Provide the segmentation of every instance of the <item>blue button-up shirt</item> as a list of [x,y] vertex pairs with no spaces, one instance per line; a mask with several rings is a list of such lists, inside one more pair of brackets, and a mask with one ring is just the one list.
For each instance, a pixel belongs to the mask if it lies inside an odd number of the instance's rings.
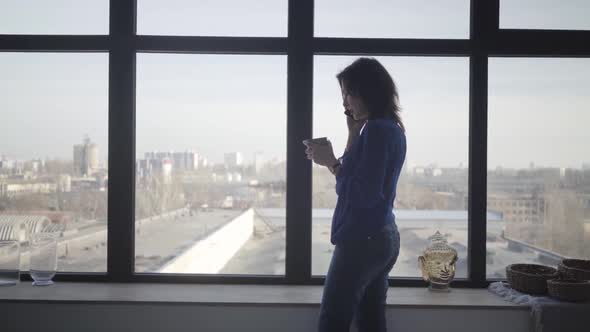
[[355,139],[348,151],[342,157],[342,165],[336,177],[336,191],[338,198],[332,221],[331,242],[335,244],[369,237],[377,233],[390,222],[395,226],[395,217],[393,211],[393,205],[396,195],[396,187],[405,158],[406,150],[406,139],[403,130],[391,119],[368,120],[359,136]]

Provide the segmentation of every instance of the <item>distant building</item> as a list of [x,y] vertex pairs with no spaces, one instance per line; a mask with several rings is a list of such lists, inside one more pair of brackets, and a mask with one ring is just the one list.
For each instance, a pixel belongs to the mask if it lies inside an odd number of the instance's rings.
[[238,182],[238,183],[242,182],[242,174],[238,172],[234,172],[233,175],[233,180],[234,182]]
[[242,174],[238,172],[226,172],[225,177],[227,182],[230,183],[238,183],[242,182]]
[[85,153],[84,146],[82,145],[74,145],[73,151],[74,157],[73,155],[73,160],[74,174],[77,176],[84,175],[82,174],[87,174],[87,171],[85,157]]
[[24,162],[19,160],[13,160],[4,159],[0,160],[0,173],[12,175],[15,175],[22,174],[24,170]]
[[199,163],[199,168],[207,168],[209,166],[209,162],[207,158],[201,157],[199,159],[198,165]]
[[225,153],[224,156],[224,164],[227,169],[234,169],[237,167],[242,166],[243,162],[242,154],[239,152],[231,152],[229,153]]
[[156,175],[169,177],[172,171],[191,171],[199,169],[201,159],[198,153],[193,151],[177,152],[160,152],[155,151],[151,152],[146,152],[144,155],[145,159],[140,159],[136,161],[136,174],[139,179]]
[[172,168],[170,169],[179,170],[197,170],[199,167],[199,154],[193,151],[177,152],[159,152],[156,151],[152,152],[146,152],[144,155],[145,159],[138,160],[136,164],[138,175],[143,176],[149,175],[153,172],[163,170],[164,161],[168,160]]
[[172,162],[170,158],[163,158],[161,159],[150,159],[138,160],[136,164],[138,177],[146,177],[158,175],[163,175],[164,171],[164,160],[168,160],[167,164],[169,164],[170,170],[171,172]]
[[94,143],[91,142],[89,138],[85,138],[83,144],[74,145],[73,149],[74,171],[74,175],[79,176],[86,176],[91,174],[99,168],[99,153],[98,146]]
[[28,194],[46,194],[55,193],[57,190],[57,184],[49,181],[44,180],[40,180],[34,182],[27,180],[7,180],[0,182],[0,197],[16,197]]
[[70,175],[65,174],[61,174],[59,177],[58,185],[57,187],[57,191],[62,192],[71,192],[72,190],[72,180]]
[[185,152],[178,152],[172,153],[172,157],[174,168],[178,170],[197,170],[199,166],[198,162],[199,160],[199,154],[192,151],[187,151]]
[[88,161],[88,166],[91,170],[95,170],[99,168],[99,153],[98,146],[94,143],[90,143],[87,147],[87,152],[86,150]]
[[13,160],[9,160],[3,159],[5,160],[0,160],[0,169],[9,170],[14,168],[14,165],[15,161]]
[[148,176],[152,173],[152,164],[149,159],[141,159],[136,161],[136,178],[141,179]]
[[[501,213],[508,225],[512,226],[520,224],[543,224],[545,213],[545,199],[542,197],[537,197],[525,194],[489,194],[487,200],[488,211],[489,210]],[[509,234],[513,229],[508,229]]]
[[173,167],[173,163],[171,159],[169,158],[164,158],[162,161],[162,175],[165,177],[170,177]]
[[255,154],[254,152],[253,165],[255,174],[259,174],[263,166],[263,156],[261,152],[256,152]]
[[154,152],[154,159],[158,159],[161,160],[165,158],[170,158],[171,156],[171,152]]
[[34,173],[38,173],[42,171],[44,169],[45,165],[45,161],[41,159],[36,159],[31,161],[31,169]]

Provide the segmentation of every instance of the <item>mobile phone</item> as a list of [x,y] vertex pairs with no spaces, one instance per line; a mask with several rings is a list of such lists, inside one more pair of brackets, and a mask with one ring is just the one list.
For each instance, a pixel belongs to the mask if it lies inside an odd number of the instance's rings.
[[352,115],[351,111],[347,109],[348,110],[345,110],[344,114],[349,117],[352,117]]

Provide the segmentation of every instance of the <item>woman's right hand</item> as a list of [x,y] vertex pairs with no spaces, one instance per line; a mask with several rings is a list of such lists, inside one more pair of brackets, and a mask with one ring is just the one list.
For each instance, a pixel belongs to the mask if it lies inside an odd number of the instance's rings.
[[346,116],[347,125],[349,134],[349,136],[354,136],[352,137],[358,136],[365,122],[365,120],[356,120],[351,116]]

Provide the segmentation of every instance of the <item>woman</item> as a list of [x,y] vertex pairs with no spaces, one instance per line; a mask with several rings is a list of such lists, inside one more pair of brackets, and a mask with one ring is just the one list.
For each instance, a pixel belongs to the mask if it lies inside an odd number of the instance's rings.
[[338,198],[332,221],[331,240],[335,247],[326,279],[320,312],[319,331],[348,331],[354,315],[360,332],[375,332],[386,331],[385,308],[388,276],[399,255],[400,239],[392,209],[396,193],[396,187],[406,152],[405,130],[401,120],[397,89],[391,77],[383,66],[374,58],[359,58],[337,75],[342,93],[348,129],[348,141],[342,158],[336,159],[331,144],[307,143],[306,155],[317,164],[328,167],[336,178],[336,191]]

